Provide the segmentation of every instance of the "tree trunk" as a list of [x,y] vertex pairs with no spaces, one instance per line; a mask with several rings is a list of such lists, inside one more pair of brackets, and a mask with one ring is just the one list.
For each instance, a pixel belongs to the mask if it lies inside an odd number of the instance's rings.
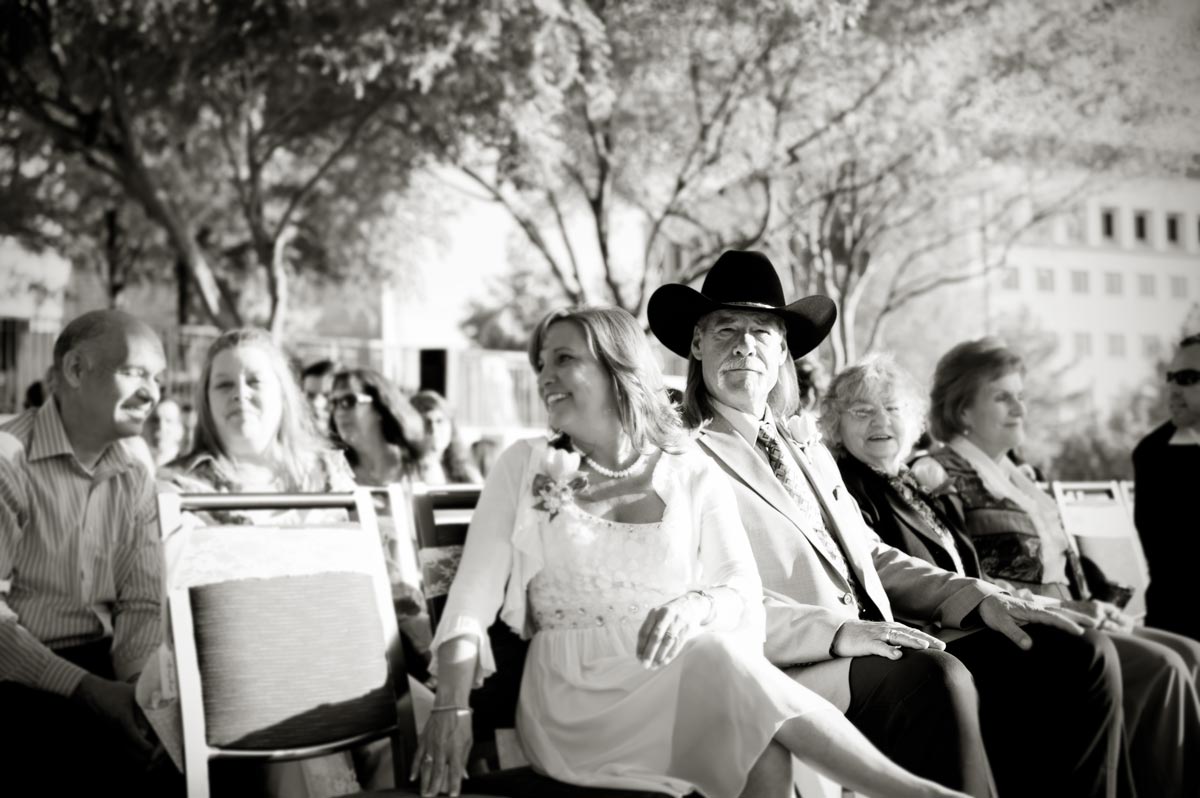
[[276,237],[273,243],[263,245],[255,248],[260,262],[267,270],[270,301],[270,313],[268,323],[268,329],[276,341],[281,341],[287,316],[289,295],[289,278],[287,268],[286,249],[295,234],[295,229],[289,226]]
[[190,315],[191,285],[186,265],[181,257],[177,256],[175,262],[176,302],[176,321],[178,326],[182,327],[190,322]]
[[221,329],[240,326],[241,320],[234,305],[222,302],[222,297],[216,276],[197,241],[190,226],[161,192],[143,163],[138,159],[134,148],[129,147],[120,160],[123,167],[121,174],[122,182],[133,197],[137,198],[149,216],[163,227],[180,263],[196,288],[201,307],[208,318]]

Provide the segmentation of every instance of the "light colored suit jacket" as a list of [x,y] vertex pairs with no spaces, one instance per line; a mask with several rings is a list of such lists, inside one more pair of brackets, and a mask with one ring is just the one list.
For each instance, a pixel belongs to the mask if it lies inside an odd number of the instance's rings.
[[[834,658],[830,651],[835,633],[845,621],[859,618],[850,586],[803,523],[800,508],[777,480],[766,461],[719,413],[699,436],[699,444],[729,476],[762,578],[767,620],[766,657],[843,710],[849,705],[849,658]],[[953,629],[960,628],[963,620],[986,596],[1003,590],[980,580],[959,576],[909,556],[877,539],[866,526],[858,507],[844,485],[834,458],[824,446],[815,442],[802,447],[780,426],[781,437],[820,500],[828,529],[840,540],[850,565],[866,593],[887,621],[897,616],[921,627],[934,623]]]

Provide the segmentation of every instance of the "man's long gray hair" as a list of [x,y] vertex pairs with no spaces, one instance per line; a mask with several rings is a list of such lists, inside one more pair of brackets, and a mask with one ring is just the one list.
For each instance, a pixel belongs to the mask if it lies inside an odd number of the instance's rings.
[[[685,425],[693,430],[714,417],[715,411],[711,394],[704,382],[701,362],[693,355],[689,355],[687,374],[681,413]],[[767,403],[774,417],[782,422],[796,413],[799,408],[798,384],[793,359],[784,339],[784,360],[780,365],[777,383],[769,393]],[[708,315],[698,320],[696,328],[702,331]]]

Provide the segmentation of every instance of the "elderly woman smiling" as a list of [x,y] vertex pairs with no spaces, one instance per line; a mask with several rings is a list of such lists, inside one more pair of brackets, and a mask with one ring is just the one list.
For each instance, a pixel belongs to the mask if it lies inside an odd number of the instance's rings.
[[926,493],[904,462],[924,427],[927,400],[914,379],[887,355],[872,355],[834,377],[824,398],[820,424],[824,440],[836,456],[847,488],[857,501],[868,524],[884,542],[945,569],[967,576],[981,577],[981,571],[973,548],[963,535],[961,523],[945,515],[953,509]]

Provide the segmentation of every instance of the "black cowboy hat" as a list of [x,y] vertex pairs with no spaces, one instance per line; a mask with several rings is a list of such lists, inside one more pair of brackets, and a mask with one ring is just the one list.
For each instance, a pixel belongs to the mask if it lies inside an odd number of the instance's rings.
[[647,311],[650,329],[664,346],[684,358],[689,357],[695,324],[705,314],[721,309],[764,312],[779,317],[786,326],[788,347],[792,358],[799,358],[815,348],[828,334],[836,320],[837,310],[833,300],[821,295],[812,295],[786,305],[778,275],[766,255],[756,251],[726,250],[709,271],[699,292],[684,284],[673,283],[659,287],[650,298]]

